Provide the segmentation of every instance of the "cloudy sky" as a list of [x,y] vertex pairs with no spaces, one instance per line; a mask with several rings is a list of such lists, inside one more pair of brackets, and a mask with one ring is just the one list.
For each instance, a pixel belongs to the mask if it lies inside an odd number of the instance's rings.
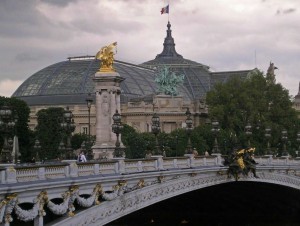
[[165,0],[0,0],[0,96],[10,96],[17,89],[20,84],[37,71],[54,63],[62,61],[71,56],[88,55],[94,55],[101,47],[114,41],[118,42],[116,59],[138,64],[152,59],[162,51],[162,44],[166,34],[166,25],[169,18],[177,52],[185,58],[209,65],[212,71],[244,70],[256,67],[266,72],[271,60],[280,70],[276,70],[276,78],[284,87],[290,91],[290,95],[297,95],[300,79],[299,67],[300,61],[300,0],[169,0],[170,6],[170,14],[160,15],[160,9],[169,3]]

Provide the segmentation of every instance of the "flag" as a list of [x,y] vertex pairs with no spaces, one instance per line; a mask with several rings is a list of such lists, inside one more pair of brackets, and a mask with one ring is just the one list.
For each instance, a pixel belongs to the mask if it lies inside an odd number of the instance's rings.
[[161,14],[165,14],[165,13],[169,14],[169,5],[167,5],[167,6],[161,9]]

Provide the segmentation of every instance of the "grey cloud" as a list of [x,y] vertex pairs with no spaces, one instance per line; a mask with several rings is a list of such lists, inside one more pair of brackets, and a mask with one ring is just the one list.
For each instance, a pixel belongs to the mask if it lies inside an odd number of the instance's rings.
[[296,11],[296,8],[288,8],[290,9],[286,9],[282,11],[285,15],[286,14],[292,13]]
[[296,10],[296,8],[290,8],[288,9],[282,9],[284,10],[279,9],[276,11],[276,15],[283,14],[287,14],[294,13]]
[[[0,37],[4,37],[11,38],[13,37],[23,39],[27,37],[31,38],[44,37],[48,37],[60,31],[65,30],[65,27],[57,26],[41,14],[36,8],[36,1],[31,0],[25,1],[18,1],[14,0],[10,1],[4,1],[5,2],[0,1],[0,28],[1,32]],[[57,32],[53,31],[57,29]]]
[[21,62],[25,62],[32,61],[41,60],[41,57],[36,55],[31,54],[33,53],[27,52],[23,52],[21,53],[20,53],[15,56],[15,60]]
[[72,21],[71,25],[80,31],[83,32],[91,33],[99,35],[106,35],[118,32],[121,33],[130,33],[137,32],[141,30],[143,26],[140,22],[136,21],[126,21],[122,20],[118,21],[119,20],[110,21],[103,19],[104,20],[99,19],[99,21],[90,21],[82,19],[78,19],[74,21]]
[[[44,7],[49,10],[55,8],[71,14],[56,18],[55,12],[47,12],[48,18],[35,8],[42,0],[0,0],[0,81],[7,78],[14,79],[25,79],[37,71],[54,63],[65,60],[68,55],[73,56],[83,52],[87,49],[96,51],[102,42],[116,38],[119,44],[117,58],[126,62],[139,63],[153,59],[157,54],[161,53],[166,32],[167,15],[159,16],[160,7],[163,7],[166,1],[140,0],[112,0],[103,4],[104,0],[83,1],[73,5],[76,1],[43,0]],[[278,73],[278,81],[286,74],[286,78],[299,82],[297,66],[300,58],[298,45],[300,41],[299,26],[295,18],[297,11],[283,13],[283,9],[295,9],[300,7],[293,2],[293,8],[278,1],[265,0],[264,4],[260,4],[259,13],[253,12],[253,16],[247,17],[240,15],[230,15],[225,8],[217,8],[210,11],[205,3],[189,3],[190,1],[177,0],[171,2],[171,12],[170,17],[172,33],[175,40],[177,52],[187,58],[210,66],[217,71],[247,69],[254,68],[254,51],[256,50],[258,67],[265,72],[271,59],[280,69]],[[273,17],[275,10],[280,9],[281,15],[292,15]],[[209,1],[209,8],[215,3]],[[259,0],[250,4],[262,3]],[[69,8],[63,8],[69,3]],[[147,13],[144,12],[147,6]],[[79,15],[74,15],[75,11]]]
[[62,7],[64,7],[71,3],[75,3],[79,1],[77,0],[41,0],[41,2],[45,2],[45,3],[54,5]]

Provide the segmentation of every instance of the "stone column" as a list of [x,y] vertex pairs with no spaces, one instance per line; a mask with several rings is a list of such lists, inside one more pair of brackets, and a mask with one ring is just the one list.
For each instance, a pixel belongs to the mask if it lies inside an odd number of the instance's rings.
[[93,79],[95,83],[96,101],[96,143],[92,148],[95,159],[104,158],[112,159],[116,141],[116,135],[112,131],[112,127],[113,122],[112,117],[115,113],[116,109],[120,112],[120,95],[121,91],[120,88],[120,84],[124,79],[118,73],[114,72],[97,72]]

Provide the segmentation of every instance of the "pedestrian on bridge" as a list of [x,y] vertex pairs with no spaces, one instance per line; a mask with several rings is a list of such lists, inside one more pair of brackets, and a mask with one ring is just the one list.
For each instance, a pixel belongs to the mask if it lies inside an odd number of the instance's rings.
[[78,155],[78,157],[77,161],[80,162],[87,162],[87,160],[85,156],[83,151],[79,153],[81,154]]

